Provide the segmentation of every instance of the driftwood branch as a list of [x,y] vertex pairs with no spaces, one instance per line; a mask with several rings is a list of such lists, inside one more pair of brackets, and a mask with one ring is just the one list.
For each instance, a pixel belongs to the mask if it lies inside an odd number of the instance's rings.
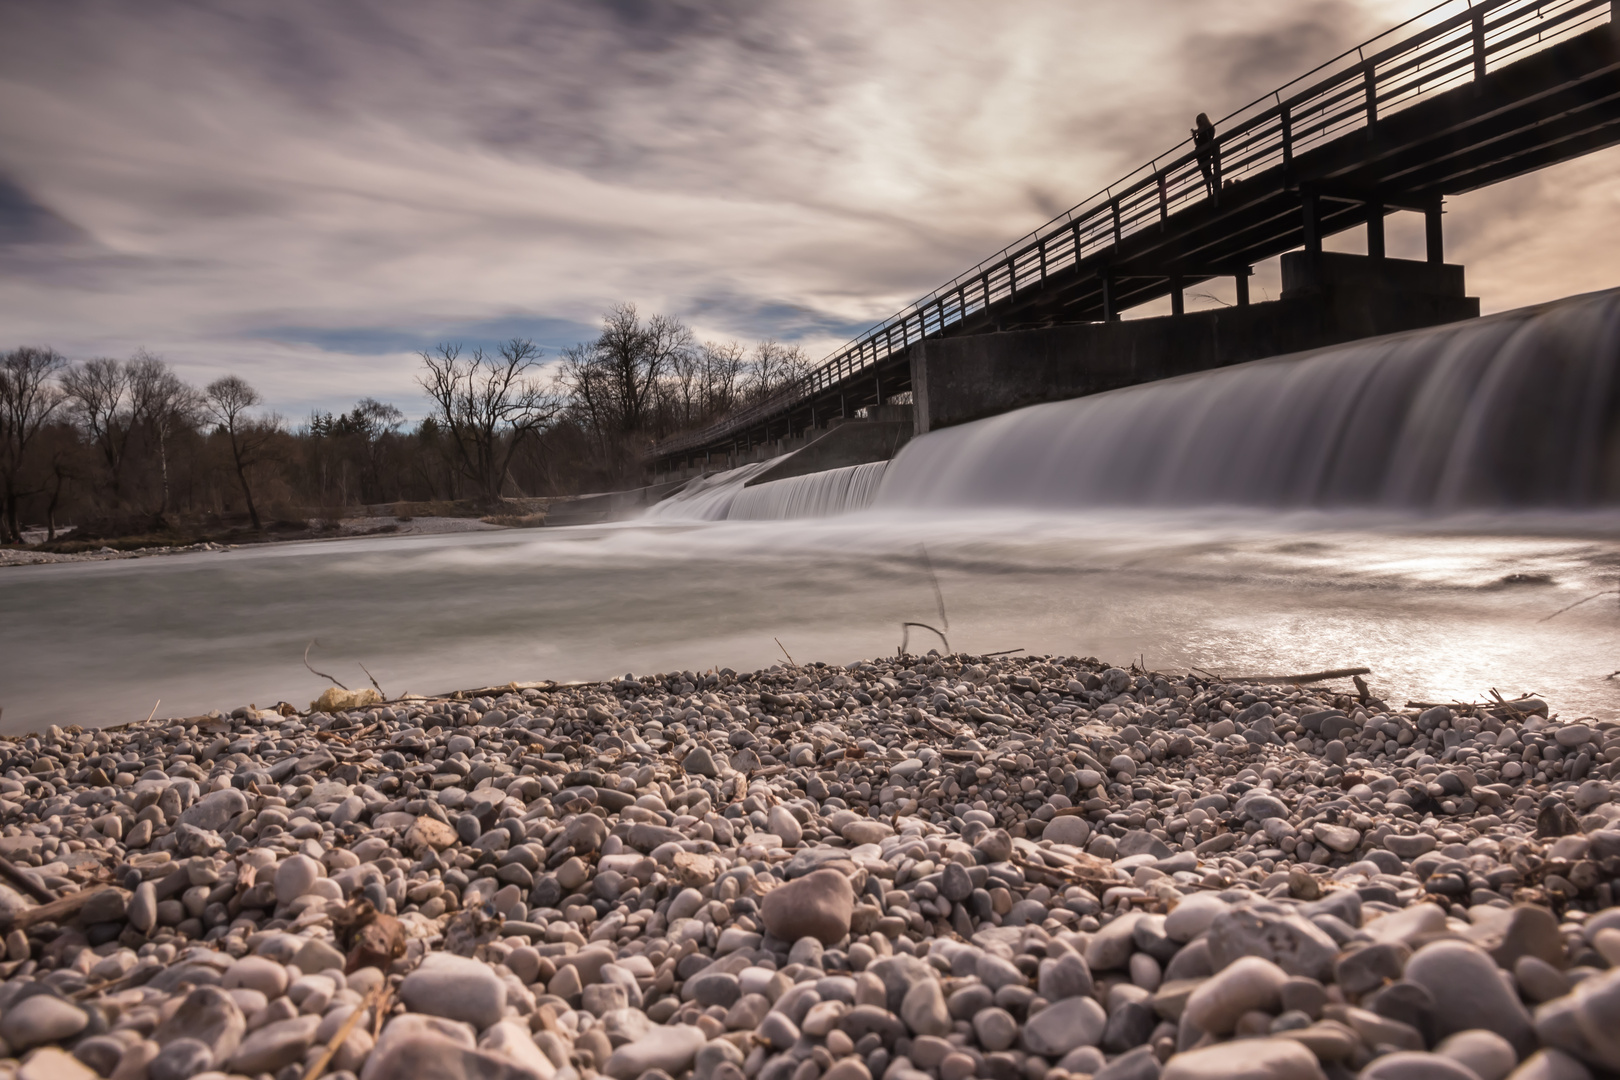
[[1222,680],[1229,683],[1238,682],[1261,683],[1311,683],[1341,678],[1349,678],[1370,674],[1372,669],[1365,667],[1354,667],[1291,675],[1248,675],[1231,677]]
[[949,631],[949,622],[941,587],[924,545],[920,544],[919,548],[924,567],[929,577],[936,599],[936,603],[941,625],[945,630]]
[[796,663],[780,641],[779,638],[773,637],[773,639],[788,661],[790,666],[797,667]]
[[40,904],[46,904],[56,900],[56,895],[40,883],[37,879],[14,866],[9,860],[0,856],[0,875],[8,883]]
[[318,640],[313,640],[306,648],[303,658],[304,666],[316,676],[336,685],[347,692],[349,688],[338,680],[333,676],[318,671],[309,664],[308,657],[309,649],[318,644]]
[[917,622],[902,622],[903,638],[899,651],[899,655],[906,656],[909,643],[909,629],[915,627],[928,630],[938,636],[944,645],[946,653],[950,653],[951,649],[946,635],[940,630],[930,625]]
[[354,1009],[303,1075],[303,1080],[318,1080],[323,1074],[338,1050],[348,1038],[366,1012],[378,1005],[380,997],[387,984],[386,980],[367,994],[364,1000]]
[[105,887],[91,887],[33,908],[7,914],[0,913],[0,931],[8,931],[14,928],[21,929],[44,922],[65,922],[74,917],[95,895],[105,891]]
[[386,701],[389,697],[369,670],[362,662],[359,665],[365,673],[373,686],[381,697]]

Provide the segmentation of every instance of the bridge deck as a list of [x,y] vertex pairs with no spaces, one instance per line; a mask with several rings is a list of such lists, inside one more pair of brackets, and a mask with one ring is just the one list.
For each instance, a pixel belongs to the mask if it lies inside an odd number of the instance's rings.
[[1125,309],[1171,294],[1178,308],[1182,289],[1217,276],[1237,275],[1242,298],[1251,265],[1294,249],[1320,250],[1321,238],[1359,225],[1368,227],[1369,254],[1382,254],[1382,218],[1396,209],[1428,214],[1429,258],[1441,261],[1441,200],[1620,143],[1620,23],[1611,7],[1620,0],[1450,0],[1220,122],[1214,151],[1202,161],[1188,142],[915,303],[839,350],[796,387],[705,429],[668,438],[652,448],[651,458],[668,461],[725,452],[796,431],[910,389],[906,347],[920,339],[1116,318]]

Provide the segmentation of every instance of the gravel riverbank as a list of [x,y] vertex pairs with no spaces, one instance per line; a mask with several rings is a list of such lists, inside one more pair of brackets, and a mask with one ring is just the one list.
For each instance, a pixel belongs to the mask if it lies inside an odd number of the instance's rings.
[[0,854],[21,870],[1,892],[0,1075],[168,1080],[222,1076],[588,1080],[1177,1080],[1328,1077],[1552,1080],[1620,1075],[1620,804],[1614,803],[1620,724],[1560,718],[1541,702],[1399,708],[1362,693],[1122,670],[1088,659],[933,656],[857,664],[659,675],[591,685],[525,684],[387,704],[327,696],[335,712],[255,711],[0,740]]

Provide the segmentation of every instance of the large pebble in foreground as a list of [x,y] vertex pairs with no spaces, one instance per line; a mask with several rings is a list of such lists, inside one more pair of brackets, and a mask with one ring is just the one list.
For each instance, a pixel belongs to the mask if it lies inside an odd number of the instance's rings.
[[1166,1065],[1160,1080],[1326,1080],[1314,1054],[1300,1043],[1282,1039],[1247,1039],[1174,1055]]
[[854,892],[848,879],[837,870],[818,870],[777,888],[765,896],[761,905],[762,918],[768,931],[780,940],[794,942],[804,937],[815,937],[827,945],[835,944],[849,933],[854,904]]
[[406,977],[400,988],[400,997],[411,1010],[466,1022],[481,1030],[500,1020],[504,1013],[506,1002],[506,987],[490,967],[468,958],[446,953],[435,953],[427,956],[416,970]]

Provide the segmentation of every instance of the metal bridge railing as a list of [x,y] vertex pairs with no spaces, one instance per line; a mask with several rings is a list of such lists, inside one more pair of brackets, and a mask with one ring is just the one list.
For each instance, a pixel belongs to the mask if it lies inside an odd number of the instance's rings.
[[[1378,123],[1379,119],[1467,82],[1526,55],[1610,21],[1612,0],[1445,0],[1219,120],[1215,139],[1220,181],[1239,179],[1282,165],[1304,151]],[[900,350],[1022,292],[1186,208],[1210,197],[1190,138],[851,340],[800,380],[769,398],[699,430],[681,433],[654,444],[651,456],[665,456],[716,443],[873,368]]]

